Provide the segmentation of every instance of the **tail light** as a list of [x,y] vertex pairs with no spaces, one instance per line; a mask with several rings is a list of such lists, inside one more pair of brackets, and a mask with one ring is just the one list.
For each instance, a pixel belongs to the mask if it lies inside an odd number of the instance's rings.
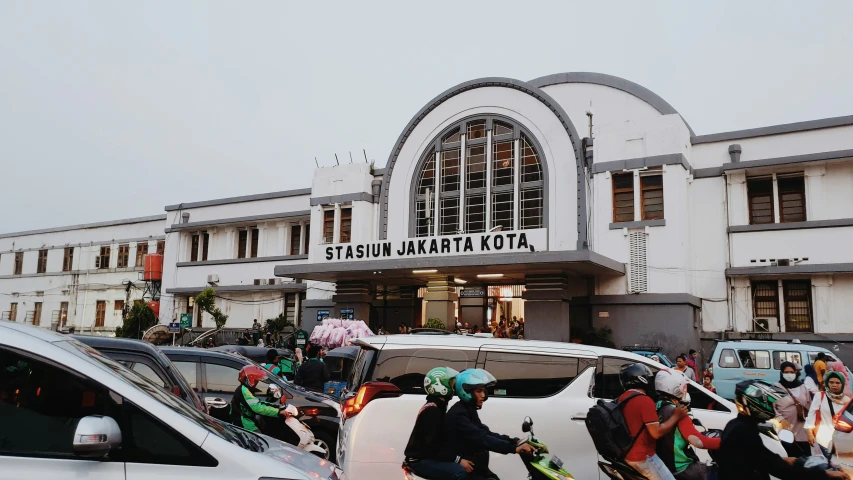
[[361,387],[356,395],[351,397],[344,402],[342,412],[345,419],[350,418],[358,414],[372,399],[398,397],[402,395],[402,391],[394,384],[386,382],[366,382]]
[[834,417],[835,425],[835,430],[845,433],[853,432],[853,421],[847,413],[847,411],[853,403],[848,403],[848,405],[843,411],[839,413]]
[[319,408],[315,407],[303,407],[299,409],[301,414],[307,416],[317,416],[319,413]]

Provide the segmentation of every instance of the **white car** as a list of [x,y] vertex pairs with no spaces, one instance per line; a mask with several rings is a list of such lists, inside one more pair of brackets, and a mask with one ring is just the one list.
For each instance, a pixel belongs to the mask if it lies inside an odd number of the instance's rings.
[[[338,454],[339,463],[350,479],[400,478],[404,452],[416,417],[425,400],[423,381],[425,373],[435,366],[447,366],[461,371],[467,368],[484,368],[497,378],[495,390],[479,413],[481,420],[493,431],[522,438],[521,426],[525,415],[533,418],[537,437],[548,445],[551,452],[562,459],[567,470],[577,479],[599,479],[598,455],[584,423],[587,412],[599,398],[613,399],[623,392],[619,378],[619,368],[626,363],[643,362],[655,371],[663,367],[648,358],[624,351],[567,343],[486,338],[452,335],[395,335],[365,338],[355,341],[362,349],[352,369],[351,388],[354,394],[344,402]],[[692,383],[688,386],[692,401],[692,413],[708,429],[721,429],[736,416],[736,405]],[[491,454],[489,467],[502,478],[526,478],[527,472],[517,455]],[[784,456],[784,450],[778,442],[772,448]]]
[[342,479],[344,474],[335,465],[272,438],[247,432],[204,415],[174,395],[70,337],[38,328],[0,320],[0,420],[0,479],[56,479],[85,478],[89,480],[194,479]]

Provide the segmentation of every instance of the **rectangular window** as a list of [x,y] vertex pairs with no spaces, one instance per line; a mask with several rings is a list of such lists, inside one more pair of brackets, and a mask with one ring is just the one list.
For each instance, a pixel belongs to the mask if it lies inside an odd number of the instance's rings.
[[747,178],[747,191],[749,208],[750,222],[753,225],[774,223],[773,179],[770,177]]
[[123,244],[118,246],[118,251],[117,268],[127,268],[129,263],[129,244]]
[[749,369],[771,369],[771,358],[768,351],[738,350],[739,356],[744,368]]
[[157,242],[157,254],[164,255],[165,249],[165,241],[163,240]]
[[61,302],[60,305],[59,316],[59,320],[60,326],[66,326],[68,317],[69,302]]
[[237,258],[246,258],[247,252],[248,234],[248,230],[244,229],[240,229],[238,232],[238,247]]
[[122,300],[115,300],[114,303],[114,311],[119,312],[117,311],[122,311],[124,308],[124,301]]
[[520,206],[521,210],[520,214],[521,230],[543,228],[543,202],[542,198],[543,194],[542,187],[524,190],[520,191]]
[[415,214],[416,216],[415,237],[422,237],[429,236],[432,224],[432,217],[434,216],[432,203],[422,199],[418,199],[416,202],[416,210]]
[[136,256],[135,267],[143,267],[144,259],[145,255],[147,255],[148,251],[148,242],[141,242],[137,243],[136,252]]
[[446,349],[414,348],[412,349],[390,349],[382,350],[373,370],[373,380],[393,383],[405,394],[412,394],[425,395],[423,378],[431,369],[439,366],[448,367],[460,372],[466,369],[475,367],[478,350]]
[[304,254],[308,255],[307,254],[309,253],[310,239],[310,224],[305,224],[305,235]]
[[467,195],[465,203],[465,233],[480,233],[485,232],[486,220],[486,215],[485,194],[478,194],[476,195]]
[[190,262],[194,262],[198,261],[200,235],[197,233],[191,235]]
[[586,368],[595,366],[596,360],[571,357],[551,356],[532,354],[493,352],[487,352],[484,368],[496,378],[497,382],[495,386],[493,395],[497,397],[518,398],[538,398],[551,396],[559,392],[567,386]]
[[633,173],[625,173],[615,174],[612,174],[613,204],[613,223],[634,221],[634,184]]
[[514,141],[506,142],[495,142],[493,150],[492,177],[492,186],[514,185]]
[[201,260],[204,261],[208,260],[209,243],[210,235],[205,232],[202,235],[202,253]]
[[641,187],[641,202],[642,220],[655,220],[664,218],[663,175],[641,175],[640,179]]
[[721,353],[718,362],[718,366],[722,368],[740,368],[740,364],[735,353],[733,349],[724,349]]
[[[604,399],[615,399],[625,392],[620,379],[620,372],[623,366],[630,364],[635,362],[625,358],[620,358],[606,357],[599,360],[598,362],[594,384],[594,397]],[[647,364],[653,373],[657,373],[658,369]]]
[[441,208],[441,215],[440,219],[441,223],[439,235],[453,235],[458,233],[459,229],[459,197],[452,197],[450,198],[442,198],[440,202]]
[[780,351],[772,351],[773,365],[773,369],[778,369],[781,367],[781,363],[785,362],[789,362],[797,364],[802,366],[803,364],[800,352]]
[[324,210],[323,235],[324,243],[329,244],[334,243],[334,210]]
[[96,301],[95,327],[103,327],[104,325],[105,316],[106,302],[102,300]]
[[753,318],[779,318],[779,311],[778,288],[776,280],[767,282],[753,282],[752,286],[753,296]]
[[467,147],[466,158],[466,190],[477,188],[486,188],[486,145],[479,145]]
[[24,252],[15,252],[14,269],[14,275],[22,275],[24,256]]
[[804,176],[800,174],[789,176],[777,176],[780,212],[780,222],[782,223],[806,221]]
[[460,149],[456,149],[441,151],[441,192],[455,192],[460,190]]
[[109,268],[110,262],[111,246],[101,246],[99,255],[96,257],[96,261],[95,268],[101,269],[105,269]]
[[48,250],[44,249],[39,251],[38,256],[37,269],[37,273],[45,273],[46,271],[47,264]]
[[813,331],[811,306],[811,281],[783,281],[783,290],[785,309],[785,316],[786,332],[809,332]]
[[251,228],[251,258],[255,258],[258,257],[259,247],[259,228]]
[[9,320],[13,322],[17,320],[17,315],[18,303],[14,302],[10,304]]
[[42,302],[34,302],[34,308],[33,325],[35,326],[39,326],[40,324],[42,312],[42,308],[43,304]]
[[493,193],[492,214],[492,227],[501,226],[503,230],[513,230],[514,228],[513,208],[514,208],[513,202],[514,192],[510,191],[509,192],[499,193]]
[[300,255],[301,226],[300,225],[291,225],[290,246],[290,255]]
[[341,227],[340,225],[341,232],[341,243],[351,243],[352,217],[352,208],[341,208]]
[[63,272],[67,272],[72,270],[73,264],[74,251],[74,247],[67,247],[64,249],[63,268]]

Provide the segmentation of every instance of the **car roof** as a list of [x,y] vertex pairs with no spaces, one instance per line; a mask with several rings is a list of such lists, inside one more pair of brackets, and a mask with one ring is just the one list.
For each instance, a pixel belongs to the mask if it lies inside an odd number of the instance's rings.
[[510,348],[557,350],[597,356],[611,356],[641,360],[645,363],[650,359],[646,357],[617,349],[562,342],[516,339],[491,338],[461,335],[399,335],[373,336],[354,340],[353,343],[378,349],[397,348],[401,349],[416,346],[438,346],[463,348],[498,347],[504,346]]
[[338,347],[331,350],[326,353],[326,358],[345,358],[353,360],[357,358],[360,347],[354,346],[341,346],[343,347]]
[[785,350],[796,349],[814,351],[822,351],[827,353],[831,353],[827,348],[801,343],[796,343],[776,341],[746,340],[732,340],[728,341],[719,341],[716,348],[735,348],[733,349],[754,348],[763,349],[771,348],[779,350]]
[[145,353],[159,358],[161,353],[157,347],[150,343],[142,340],[81,335],[72,335],[73,338],[91,347],[98,349],[102,348],[138,352]]
[[167,355],[174,354],[196,355],[206,357],[237,359],[246,362],[251,360],[238,354],[223,351],[194,347],[162,346],[161,345],[160,350]]
[[5,329],[18,332],[22,334],[30,336],[43,341],[52,342],[63,341],[68,339],[68,336],[53,331],[46,328],[35,327],[30,325],[26,325],[22,323],[0,320],[0,329]]

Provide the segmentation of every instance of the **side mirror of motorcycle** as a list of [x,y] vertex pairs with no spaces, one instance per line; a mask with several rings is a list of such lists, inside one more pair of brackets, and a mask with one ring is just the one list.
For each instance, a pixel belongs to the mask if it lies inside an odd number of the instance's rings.
[[530,432],[532,428],[533,422],[531,418],[532,417],[527,416],[524,420],[522,427],[522,431],[526,433]]
[[697,418],[693,418],[692,421],[693,425],[698,426],[703,426],[702,422]]
[[794,434],[791,431],[787,430],[782,430],[776,434],[779,437],[780,441],[784,443],[793,444],[795,440]]

